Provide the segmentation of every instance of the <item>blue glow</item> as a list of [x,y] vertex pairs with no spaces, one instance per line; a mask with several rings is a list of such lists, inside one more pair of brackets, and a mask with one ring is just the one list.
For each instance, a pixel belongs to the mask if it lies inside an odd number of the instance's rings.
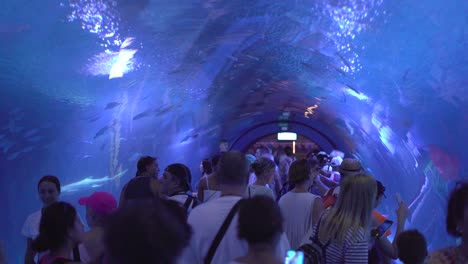
[[138,67],[136,61],[133,57],[137,51],[136,49],[126,49],[133,42],[133,38],[127,38],[121,46],[122,47],[118,52],[114,52],[107,50],[93,57],[90,61],[90,63],[84,71],[89,74],[94,76],[101,75],[109,75],[109,79],[120,78],[125,74],[136,69]]
[[[120,18],[118,13],[115,9],[117,2],[114,0],[69,0],[68,6],[70,7],[72,11],[68,16],[68,22],[78,21],[81,23],[82,29],[94,34],[98,35],[100,39],[104,41],[103,46],[107,47],[114,46],[120,46],[121,42],[119,34],[119,24]],[[66,5],[62,3],[62,7]]]

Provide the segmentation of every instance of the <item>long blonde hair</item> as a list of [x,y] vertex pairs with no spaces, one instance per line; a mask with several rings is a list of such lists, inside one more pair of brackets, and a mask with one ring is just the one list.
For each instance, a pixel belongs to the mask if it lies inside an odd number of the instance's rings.
[[376,198],[377,187],[375,179],[370,175],[362,173],[362,174],[349,176],[343,179],[340,185],[340,192],[337,199],[337,202],[323,218],[321,222],[318,235],[321,241],[336,240],[340,245],[345,240],[348,230],[352,231],[353,236],[355,236],[360,228],[364,228],[367,232],[369,226],[372,212]]

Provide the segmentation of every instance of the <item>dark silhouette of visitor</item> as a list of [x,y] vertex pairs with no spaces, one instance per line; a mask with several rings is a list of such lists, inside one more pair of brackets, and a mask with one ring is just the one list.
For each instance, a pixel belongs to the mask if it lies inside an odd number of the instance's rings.
[[427,249],[427,244],[425,238],[419,231],[415,230],[408,230],[403,232],[397,237],[396,241],[398,252],[398,256],[401,261],[405,264],[424,264],[426,260],[428,254]]
[[39,234],[36,239],[32,242],[32,249],[38,252],[44,252],[48,251],[49,252],[40,259],[39,264],[61,264],[72,263],[75,261],[70,259],[74,249],[82,242],[84,234],[83,225],[74,207],[66,202],[56,202],[44,208],[40,223]]
[[105,229],[104,240],[106,247],[105,257],[103,263],[120,264],[133,264],[140,263],[163,264],[172,264],[176,262],[183,248],[187,246],[191,235],[191,227],[187,224],[185,210],[175,201],[156,198],[152,200],[138,200],[134,201],[130,204],[125,204],[114,214],[110,217]]
[[451,193],[449,198],[446,222],[446,228],[448,233],[452,236],[457,238],[461,238],[461,244],[457,246],[447,248],[435,251],[431,253],[428,262],[429,264],[436,263],[468,263],[468,182],[459,182]]
[[159,171],[159,167],[156,157],[146,156],[141,158],[140,158],[137,164],[137,169],[136,176],[127,183],[123,187],[121,192],[119,206],[122,206],[126,201],[140,199],[152,199],[159,195],[159,184],[157,178]]
[[238,223],[238,237],[248,242],[248,251],[246,255],[238,258],[231,262],[231,264],[242,263],[252,264],[261,263],[279,264],[283,263],[282,258],[276,256],[275,250],[280,241],[283,230],[283,218],[280,210],[275,201],[267,196],[259,195],[244,201],[240,204]]

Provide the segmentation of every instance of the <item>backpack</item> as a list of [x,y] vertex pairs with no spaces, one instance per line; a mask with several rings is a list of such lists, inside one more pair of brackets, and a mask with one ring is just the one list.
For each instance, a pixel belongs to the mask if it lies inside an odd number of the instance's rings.
[[320,224],[320,219],[313,237],[311,237],[311,243],[305,244],[299,247],[297,251],[303,251],[304,253],[304,263],[307,264],[319,264],[326,263],[326,250],[330,244],[330,240],[324,245],[319,241],[318,236]]

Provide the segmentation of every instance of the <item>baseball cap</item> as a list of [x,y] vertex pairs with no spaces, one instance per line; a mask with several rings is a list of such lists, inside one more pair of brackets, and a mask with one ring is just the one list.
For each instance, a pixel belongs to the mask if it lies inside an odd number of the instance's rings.
[[115,198],[114,198],[112,194],[105,192],[96,192],[91,195],[92,196],[84,197],[80,198],[78,202],[81,205],[90,207],[93,211],[95,213],[101,215],[108,215],[114,212],[117,208],[117,202]]

